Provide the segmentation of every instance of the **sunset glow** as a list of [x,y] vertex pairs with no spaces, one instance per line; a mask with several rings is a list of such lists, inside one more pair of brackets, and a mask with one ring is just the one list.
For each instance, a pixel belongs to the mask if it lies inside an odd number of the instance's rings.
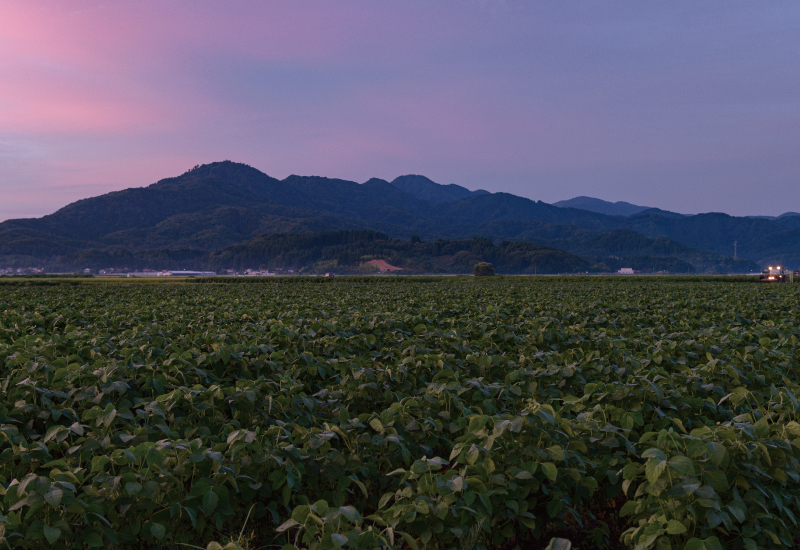
[[88,0],[63,2],[0,2],[0,219],[45,215],[74,200],[181,174],[193,165],[226,159],[244,162],[280,179],[293,173],[363,180],[419,172],[439,182],[512,193],[549,202],[581,195],[653,205],[680,212],[724,211],[733,214],[775,214],[800,208],[800,154],[800,3],[779,1],[768,6],[711,2],[699,9],[689,1],[662,8],[631,2],[600,5],[506,1],[285,3],[154,2],[124,3]]

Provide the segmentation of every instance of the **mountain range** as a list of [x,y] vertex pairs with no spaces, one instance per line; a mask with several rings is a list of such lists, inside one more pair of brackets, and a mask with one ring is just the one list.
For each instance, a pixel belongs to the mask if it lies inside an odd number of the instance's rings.
[[553,203],[554,206],[565,208],[576,208],[609,215],[613,215],[630,216],[650,209],[650,207],[640,206],[623,201],[611,202],[595,198],[583,196],[579,196],[568,200],[564,200]]
[[[227,161],[198,166],[177,177],[164,179],[147,187],[127,189],[74,202],[43,218],[8,220],[0,224],[0,266],[25,266],[46,265],[52,268],[121,267],[111,264],[140,261],[183,265],[208,265],[212,254],[262,236],[366,229],[381,232],[389,239],[455,240],[488,237],[498,245],[504,241],[526,241],[580,256],[591,264],[613,267],[630,259],[654,267],[653,258],[669,258],[678,271],[688,265],[700,272],[750,272],[772,262],[795,267],[800,263],[800,216],[785,216],[774,219],[729,216],[721,213],[686,215],[633,205],[629,203],[606,203],[616,208],[609,213],[597,212],[599,200],[581,197],[553,205],[509,194],[472,191],[454,184],[440,185],[421,175],[402,176],[390,182],[375,177],[364,183],[314,176],[290,176],[280,181],[244,164]],[[738,257],[732,257],[736,240]]]

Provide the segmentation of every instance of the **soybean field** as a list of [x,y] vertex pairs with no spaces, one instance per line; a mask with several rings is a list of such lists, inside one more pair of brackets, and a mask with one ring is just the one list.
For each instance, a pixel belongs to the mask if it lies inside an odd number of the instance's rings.
[[798,356],[800,285],[766,285],[678,280],[457,278],[450,280],[350,280],[249,284],[92,284],[0,287],[0,546],[10,548],[372,549],[599,549],[710,550],[796,547],[800,507],[800,360]]

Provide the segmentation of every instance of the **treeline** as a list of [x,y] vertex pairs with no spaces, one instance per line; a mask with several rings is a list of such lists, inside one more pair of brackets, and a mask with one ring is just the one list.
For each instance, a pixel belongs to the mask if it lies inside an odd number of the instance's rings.
[[378,271],[378,267],[368,263],[372,260],[382,260],[402,269],[401,274],[471,274],[474,265],[480,262],[492,262],[497,273],[510,274],[594,273],[613,272],[625,266],[644,273],[667,273],[690,274],[698,271],[693,263],[673,256],[644,255],[616,256],[583,256],[529,241],[494,241],[483,236],[466,239],[439,239],[424,241],[417,237],[406,240],[390,238],[383,232],[359,229],[301,233],[265,233],[241,243],[228,246],[213,252],[190,248],[172,249],[133,250],[121,247],[85,250],[64,256],[46,266],[48,271],[77,271],[89,269],[95,272],[105,268],[126,269],[137,272],[145,269],[236,271],[249,269],[288,270],[311,274],[331,271],[341,274],[371,274]]
[[95,271],[106,268],[125,269],[136,271],[151,269],[166,270],[187,270],[206,269],[209,257],[209,252],[195,249],[172,249],[134,250],[118,247],[103,249],[90,249],[67,255],[46,265],[49,271],[65,271],[89,269]]
[[409,241],[390,239],[384,233],[367,230],[333,231],[300,235],[284,234],[265,234],[240,244],[230,246],[211,254],[208,264],[211,269],[234,268],[286,269],[292,268],[307,272],[334,271],[345,273],[363,273],[378,270],[366,263],[376,258],[403,269],[403,273],[471,273],[474,265],[483,261],[493,263],[500,273],[549,273],[594,271],[593,263],[567,252],[528,242],[502,242],[496,246],[489,238],[479,237],[462,240],[437,239],[426,243],[414,237]]

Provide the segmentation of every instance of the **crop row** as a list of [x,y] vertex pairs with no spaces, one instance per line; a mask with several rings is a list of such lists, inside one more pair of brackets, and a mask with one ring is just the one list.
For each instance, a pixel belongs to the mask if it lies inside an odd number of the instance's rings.
[[790,546],[800,506],[800,438],[796,308],[800,292],[794,288],[710,283],[507,281],[458,280],[421,283],[351,282],[328,285],[158,285],[0,288],[0,530],[8,543],[34,549],[46,541],[54,548],[226,543],[247,532],[253,548],[271,545],[316,548],[509,548],[568,534],[598,547],[613,547],[618,536],[629,548],[778,548]]

